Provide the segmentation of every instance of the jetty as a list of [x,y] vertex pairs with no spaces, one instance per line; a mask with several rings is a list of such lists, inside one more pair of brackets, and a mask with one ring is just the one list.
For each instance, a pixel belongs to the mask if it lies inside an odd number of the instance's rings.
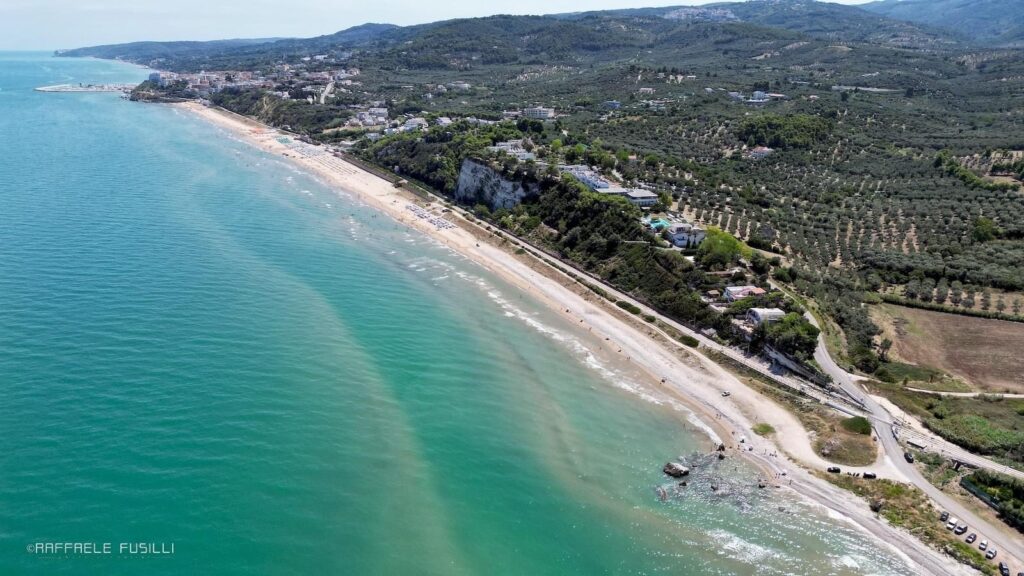
[[135,88],[136,84],[83,84],[66,84],[38,87],[34,90],[41,92],[72,92],[76,93],[85,92],[114,92],[129,93]]

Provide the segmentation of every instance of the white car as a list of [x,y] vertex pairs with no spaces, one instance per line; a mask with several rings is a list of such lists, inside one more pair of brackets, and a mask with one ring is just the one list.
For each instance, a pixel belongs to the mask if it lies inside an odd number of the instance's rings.
[[979,544],[978,549],[983,551],[987,549],[988,545],[988,544],[987,540],[982,540]]

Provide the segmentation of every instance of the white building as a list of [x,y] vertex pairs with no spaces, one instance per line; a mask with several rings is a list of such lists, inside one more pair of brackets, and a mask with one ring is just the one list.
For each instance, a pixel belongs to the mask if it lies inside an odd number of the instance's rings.
[[405,122],[403,126],[403,130],[408,131],[413,131],[427,128],[430,124],[423,118],[419,117],[415,117],[410,119]]
[[763,146],[758,146],[751,149],[747,152],[747,157],[754,160],[758,160],[763,159],[767,157],[772,154],[774,150],[770,148]]
[[569,173],[581,182],[593,190],[600,191],[608,188],[612,185],[599,174],[587,166],[581,165],[560,165],[559,169],[563,172]]
[[760,288],[752,285],[745,285],[743,286],[729,286],[724,289],[724,294],[727,301],[732,302],[751,296],[765,295],[766,291]]
[[752,308],[748,310],[746,317],[749,322],[756,326],[781,320],[786,314],[783,310],[776,308]]
[[655,205],[659,200],[658,195],[651,191],[640,189],[632,189],[627,192],[626,196],[629,201],[633,204],[640,207],[649,207]]
[[685,248],[698,246],[703,241],[706,236],[705,230],[692,224],[683,222],[685,223],[677,223],[670,225],[667,229],[667,234],[669,239],[676,247]]
[[523,110],[523,115],[528,119],[547,120],[555,117],[555,111],[553,108],[537,107],[528,107]]
[[488,151],[504,153],[514,157],[520,161],[535,160],[536,158],[534,154],[526,150],[522,139],[498,143],[493,146],[488,147]]

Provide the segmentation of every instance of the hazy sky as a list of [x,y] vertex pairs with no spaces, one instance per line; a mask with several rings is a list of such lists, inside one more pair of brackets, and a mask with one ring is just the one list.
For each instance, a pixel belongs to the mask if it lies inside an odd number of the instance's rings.
[[[67,48],[142,40],[196,40],[285,36],[301,37],[325,34],[366,22],[383,22],[404,25],[461,17],[482,16],[498,13],[539,14],[613,8],[701,4],[708,0],[513,0],[504,4],[473,0],[208,0],[0,0],[0,50],[23,50]],[[858,4],[867,0],[834,0],[846,4]]]

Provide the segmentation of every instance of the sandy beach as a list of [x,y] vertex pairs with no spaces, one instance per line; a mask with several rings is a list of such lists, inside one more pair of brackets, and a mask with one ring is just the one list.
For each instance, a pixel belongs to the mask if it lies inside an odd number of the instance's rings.
[[[740,382],[734,375],[693,349],[687,348],[586,290],[567,276],[527,255],[518,255],[456,209],[448,211],[438,202],[430,203],[353,164],[257,122],[222,110],[189,103],[173,105],[204,119],[268,153],[291,160],[331,186],[357,196],[362,201],[469,258],[591,334],[626,362],[650,376],[647,385],[668,395],[692,412],[712,439],[728,445],[730,458],[740,452],[761,470],[761,476],[776,489],[794,491],[854,523],[876,538],[879,546],[887,546],[917,565],[923,574],[969,574],[974,572],[927,547],[908,533],[892,527],[872,513],[864,501],[810,474],[829,465],[814,452],[811,439],[796,417],[778,404]],[[882,458],[872,467],[843,469],[873,471],[900,480]],[[769,423],[777,432],[769,439],[752,433],[754,423]]]

